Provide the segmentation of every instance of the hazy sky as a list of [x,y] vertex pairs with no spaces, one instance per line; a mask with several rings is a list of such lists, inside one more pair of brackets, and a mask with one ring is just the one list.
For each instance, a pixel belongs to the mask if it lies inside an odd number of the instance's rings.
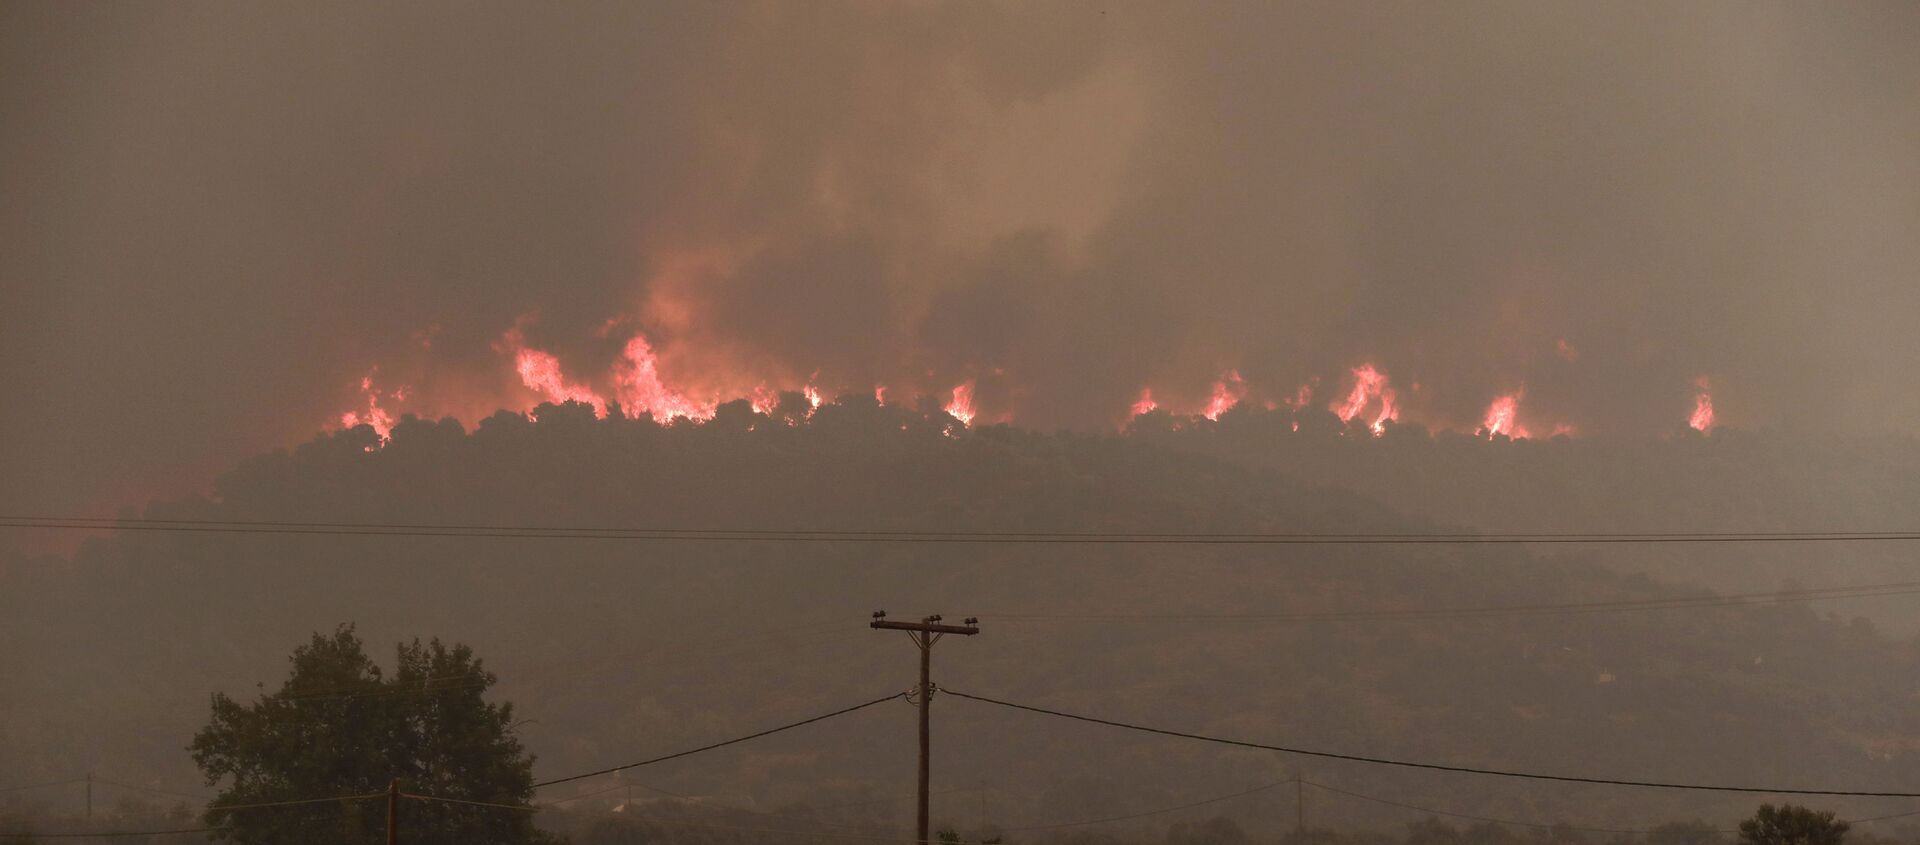
[[1194,407],[1224,370],[1242,372],[1255,398],[1284,396],[1317,378],[1322,402],[1359,362],[1385,368],[1420,422],[1471,425],[1494,395],[1524,389],[1528,412],[1597,435],[1659,436],[1684,421],[1697,377],[1710,377],[1723,421],[1739,426],[1913,432],[1919,415],[1920,281],[1920,5],[825,3],[788,4],[0,4],[0,357],[11,402],[0,428],[0,510],[17,514],[95,510],[197,482],[240,456],[305,439],[360,403],[359,380],[371,374],[396,410],[463,416],[538,399],[514,374],[508,332],[558,356],[570,377],[600,390],[627,337],[645,334],[669,383],[697,393],[755,384],[935,392],[974,378],[985,413],[1040,427],[1109,428],[1145,386],[1171,407]]

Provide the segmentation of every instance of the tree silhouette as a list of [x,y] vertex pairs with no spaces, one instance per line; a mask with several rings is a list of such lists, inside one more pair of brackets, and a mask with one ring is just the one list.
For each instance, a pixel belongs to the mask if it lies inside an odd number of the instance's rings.
[[1777,808],[1770,804],[1762,804],[1751,819],[1740,822],[1739,834],[1742,845],[1840,845],[1851,826],[1847,822],[1836,820],[1833,811],[1816,811],[1806,807],[1786,804]]
[[[416,641],[398,646],[398,666],[389,678],[369,659],[351,626],[341,626],[331,635],[317,634],[291,654],[292,672],[279,690],[244,705],[216,692],[209,724],[197,733],[189,750],[210,784],[228,783],[206,815],[209,823],[227,828],[218,835],[239,843],[378,842],[384,835],[386,801],[377,799],[225,810],[218,806],[378,794],[397,778],[405,792],[514,806],[530,806],[532,758],[513,735],[513,706],[487,703],[482,695],[496,680],[466,646]],[[399,810],[405,841],[419,843],[537,843],[548,839],[533,828],[530,811],[408,799]]]

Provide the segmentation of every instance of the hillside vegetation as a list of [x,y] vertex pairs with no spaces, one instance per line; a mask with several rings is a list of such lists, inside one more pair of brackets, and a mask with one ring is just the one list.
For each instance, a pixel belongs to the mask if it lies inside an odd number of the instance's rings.
[[[239,698],[284,675],[284,654],[311,634],[351,621],[371,645],[431,635],[472,645],[502,679],[496,692],[516,704],[540,779],[641,759],[907,689],[916,659],[905,637],[866,629],[868,611],[982,616],[982,635],[940,643],[935,679],[952,689],[1180,729],[1330,751],[1603,777],[1878,789],[1920,783],[1915,643],[1805,602],[1666,610],[1287,620],[1284,613],[1504,607],[1705,595],[1703,588],[1634,574],[1583,551],[1539,558],[1518,547],[1231,546],[720,542],[130,533],[91,540],[73,560],[13,560],[0,573],[5,678],[0,746],[10,782],[55,778],[91,769],[143,784],[196,785],[185,748],[216,689]],[[152,504],[146,517],[488,525],[1037,531],[1401,532],[1445,529],[1467,506],[1390,509],[1378,479],[1334,487],[1326,470],[1292,474],[1238,453],[1227,432],[1096,437],[980,427],[860,402],[807,408],[794,396],[770,417],[733,404],[704,426],[596,418],[583,406],[543,406],[532,420],[503,412],[469,431],[450,421],[406,420],[383,448],[365,427],[250,460],[223,477],[213,498]],[[1631,828],[1698,816],[1723,824],[1750,812],[1759,797],[1549,784],[1371,767],[1199,744],[1018,713],[949,697],[936,702],[936,784],[936,817],[975,830],[1099,818],[1201,800],[1302,774],[1319,783],[1464,813]],[[902,703],[635,773],[648,786],[754,809],[863,803],[877,825],[910,819],[911,772],[913,710]],[[1143,826],[1229,815],[1256,833],[1292,825],[1291,796],[1263,794],[1138,823]],[[1326,795],[1316,798],[1316,822],[1392,826],[1418,815]],[[1899,812],[1900,803],[1830,801],[1846,818]],[[548,799],[609,787],[603,778],[561,788]],[[1381,455],[1419,452],[1386,437]],[[1424,467],[1454,460],[1441,442]],[[1355,458],[1360,476],[1388,472]]]

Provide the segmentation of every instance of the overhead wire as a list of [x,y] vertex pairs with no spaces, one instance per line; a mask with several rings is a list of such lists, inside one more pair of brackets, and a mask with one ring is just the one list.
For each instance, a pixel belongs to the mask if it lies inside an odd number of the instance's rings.
[[1662,789],[1768,794],[1920,798],[1920,792],[1766,787],[1737,785],[1690,783],[1553,774],[1484,768],[1322,751],[1226,738],[1118,721],[1007,701],[944,688],[944,694],[968,700],[1055,717],[1141,732],[1218,744],[1369,764],[1467,774],[1534,780]]
[[536,789],[667,761],[756,739],[855,712],[897,699],[905,698],[907,693],[894,693],[876,699],[745,735],[685,750],[626,764],[539,782],[532,785]]
[[306,799],[298,799],[264,802],[256,802],[240,804],[209,804],[206,809],[208,813],[248,809],[255,809],[368,800],[388,797],[385,791],[365,794],[336,796]]
[[74,832],[47,833],[27,832],[0,832],[0,839],[25,839],[30,840],[47,839],[98,838],[108,838],[206,833],[228,830],[228,827],[202,827],[159,830],[133,831],[111,831],[86,833]]
[[21,791],[34,789],[55,787],[86,782],[86,778],[79,777],[65,780],[34,783],[0,787],[0,793]]
[[1876,584],[1815,588],[1784,589],[1775,591],[1643,599],[1443,608],[1397,608],[1259,613],[1138,613],[1110,612],[1064,613],[976,613],[979,618],[997,621],[1142,621],[1165,622],[1253,621],[1363,621],[1517,615],[1544,615],[1768,605],[1804,601],[1894,596],[1920,593],[1920,580]]
[[1053,544],[1257,545],[1613,544],[1728,543],[1783,542],[1807,543],[1904,542],[1920,540],[1920,531],[1634,532],[1444,532],[1428,533],[1212,532],[1138,532],[710,528],[585,527],[488,524],[351,522],[77,517],[0,515],[0,529],[110,530],[197,533],[666,541],[676,542],[985,543]]

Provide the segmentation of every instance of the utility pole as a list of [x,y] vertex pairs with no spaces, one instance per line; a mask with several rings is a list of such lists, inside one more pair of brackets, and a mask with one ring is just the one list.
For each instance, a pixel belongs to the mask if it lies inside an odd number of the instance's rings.
[[94,778],[92,772],[88,772],[86,776],[86,819],[91,820],[93,816],[93,782]]
[[907,631],[920,652],[920,680],[915,690],[919,712],[919,738],[917,841],[922,845],[929,845],[930,747],[930,704],[936,690],[930,676],[932,646],[946,634],[970,636],[978,634],[977,618],[968,617],[962,625],[944,625],[939,614],[927,616],[917,623],[888,621],[885,611],[875,611],[870,627],[875,629]]
[[387,845],[398,845],[399,840],[398,834],[399,803],[401,799],[399,782],[397,778],[391,781],[387,793],[388,803],[387,807],[386,838]]

